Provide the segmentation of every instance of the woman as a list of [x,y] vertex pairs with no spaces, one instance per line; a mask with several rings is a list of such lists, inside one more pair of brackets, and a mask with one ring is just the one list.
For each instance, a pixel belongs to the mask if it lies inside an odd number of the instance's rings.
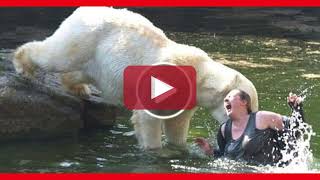
[[[227,122],[221,125],[218,131],[217,138],[219,148],[214,150],[204,138],[197,138],[196,142],[207,155],[213,155],[217,157],[224,155],[233,159],[243,159],[252,163],[267,164],[272,164],[277,162],[283,157],[281,152],[288,141],[294,141],[301,135],[291,129],[298,128],[299,122],[303,122],[302,98],[294,94],[290,93],[288,98],[288,103],[295,114],[300,114],[300,117],[289,117],[283,116],[277,113],[266,111],[251,112],[250,102],[250,96],[245,92],[238,89],[230,91],[224,100],[224,108],[229,118]],[[283,138],[285,134],[288,138]]]

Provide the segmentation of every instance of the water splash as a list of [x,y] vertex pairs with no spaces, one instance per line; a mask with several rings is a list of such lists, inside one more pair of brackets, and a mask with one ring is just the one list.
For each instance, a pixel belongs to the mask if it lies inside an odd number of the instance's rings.
[[311,95],[313,88],[314,88],[319,86],[320,84],[316,84],[312,85],[300,91],[302,92],[297,95],[300,96],[303,98],[304,101],[307,97],[307,96],[311,96],[312,94]]
[[[289,173],[308,172],[312,172],[311,168],[311,164],[313,160],[312,151],[311,153],[310,147],[311,137],[316,134],[312,131],[312,126],[302,121],[301,114],[298,112],[294,112],[291,118],[295,120],[296,123],[290,124],[291,131],[284,133],[283,137],[287,140],[284,148],[281,152],[284,157],[279,161],[277,165],[283,164],[284,163],[288,163],[288,165],[281,168],[271,168],[270,171],[273,172],[284,172]],[[291,139],[294,138],[294,140]]]
[[[274,167],[268,166],[264,171],[270,172],[281,173],[297,173],[316,172],[311,168],[311,164],[313,161],[313,157],[312,152],[310,148],[311,137],[315,135],[313,131],[312,126],[307,123],[303,121],[303,115],[298,111],[293,111],[292,115],[290,118],[290,122],[287,132],[283,133],[281,138],[285,143],[283,149],[281,150],[282,158],[276,165],[278,166]],[[305,89],[298,95],[303,98],[303,102],[309,94],[311,89],[317,85],[313,85]],[[283,164],[287,164],[284,167]]]

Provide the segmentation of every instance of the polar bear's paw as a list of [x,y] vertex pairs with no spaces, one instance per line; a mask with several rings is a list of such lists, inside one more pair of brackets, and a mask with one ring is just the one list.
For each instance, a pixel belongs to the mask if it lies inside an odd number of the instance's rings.
[[70,93],[76,96],[81,97],[89,97],[91,95],[91,91],[88,85],[86,84],[77,84],[75,85],[66,87],[65,85],[65,89]]
[[88,97],[91,95],[91,91],[88,85],[89,84],[86,80],[86,78],[82,72],[80,71],[73,71],[75,72],[70,72],[62,74],[61,75],[61,81],[63,86],[66,90],[67,91],[72,94],[79,97]]

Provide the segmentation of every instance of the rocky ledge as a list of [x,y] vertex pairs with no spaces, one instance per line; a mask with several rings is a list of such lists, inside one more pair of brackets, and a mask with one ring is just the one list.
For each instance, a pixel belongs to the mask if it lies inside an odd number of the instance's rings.
[[43,72],[39,72],[35,79],[27,79],[16,74],[11,62],[5,58],[0,58],[0,141],[19,139],[37,139],[50,138],[62,136],[74,136],[82,128],[103,127],[113,125],[116,118],[116,109],[103,103],[98,96],[93,96],[83,99],[73,96],[67,93],[62,89],[60,81],[57,74],[46,74]]

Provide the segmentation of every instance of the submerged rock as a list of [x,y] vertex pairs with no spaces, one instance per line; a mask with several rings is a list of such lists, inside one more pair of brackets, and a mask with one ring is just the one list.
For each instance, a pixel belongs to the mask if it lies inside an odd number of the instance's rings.
[[113,125],[115,118],[115,107],[111,107],[103,103],[100,97],[92,96],[86,99],[81,99],[66,93],[62,88],[57,74],[46,74],[40,71],[35,79],[27,79],[16,74],[10,61],[2,59],[0,59],[0,140],[23,139],[27,138],[36,139],[48,138],[60,136],[67,136],[74,135],[79,129],[83,128],[107,126]]

